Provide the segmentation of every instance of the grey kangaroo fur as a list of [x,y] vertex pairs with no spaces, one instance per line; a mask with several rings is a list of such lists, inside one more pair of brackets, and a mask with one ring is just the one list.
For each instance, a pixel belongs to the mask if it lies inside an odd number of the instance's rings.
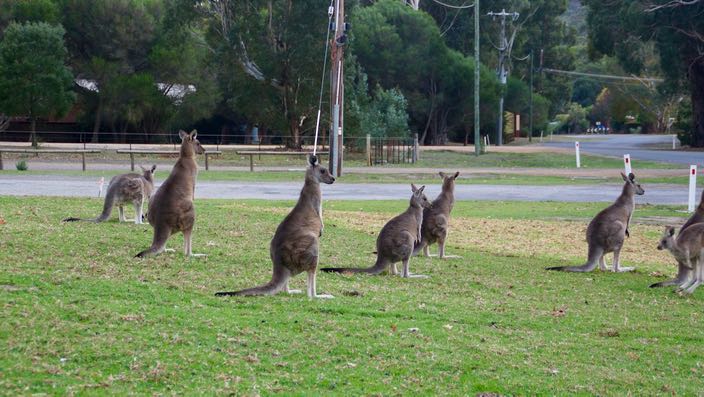
[[167,241],[172,234],[179,232],[184,232],[184,255],[189,256],[199,256],[192,253],[191,247],[192,231],[195,221],[195,210],[193,202],[195,186],[198,169],[196,161],[196,155],[205,153],[203,148],[197,139],[197,131],[193,130],[190,134],[179,130],[179,135],[182,140],[180,151],[180,156],[169,175],[156,192],[150,201],[147,219],[154,229],[153,241],[151,247],[137,254],[136,257],[143,257],[164,252]]
[[377,252],[377,259],[375,264],[368,268],[323,268],[322,271],[330,272],[380,274],[391,264],[390,272],[393,276],[397,274],[396,262],[403,261],[403,277],[428,277],[423,275],[412,275],[409,271],[409,260],[413,253],[414,245],[421,240],[421,228],[423,221],[423,213],[425,208],[429,208],[431,204],[423,192],[425,185],[418,188],[411,183],[412,193],[409,206],[406,211],[387,222],[380,232],[376,242]]
[[[668,286],[681,285],[685,283],[689,277],[690,269],[685,264],[678,260],[678,271],[675,278],[650,285],[651,288],[663,287]],[[694,224],[704,222],[704,190],[703,192],[699,204],[694,213],[679,230],[680,234],[688,227]]]
[[302,272],[307,272],[307,294],[309,298],[334,298],[330,295],[316,293],[316,274],[319,258],[319,238],[322,234],[323,229],[322,212],[322,195],[319,183],[332,184],[336,180],[326,168],[321,166],[316,156],[310,156],[304,184],[297,203],[291,211],[278,226],[270,244],[270,256],[273,263],[273,274],[271,280],[266,284],[256,287],[237,291],[223,292],[217,292],[215,296],[242,296],[273,295],[283,290],[289,293],[301,293],[297,290],[289,290],[288,285],[290,278]]
[[430,208],[425,208],[423,214],[423,219],[421,231],[421,240],[415,244],[413,255],[417,255],[422,249],[425,256],[429,258],[429,246],[437,242],[439,249],[439,258],[445,258],[445,245],[449,229],[449,218],[454,205],[454,197],[455,181],[459,175],[459,172],[448,175],[443,172],[438,173],[443,178],[442,191],[432,203]]
[[135,224],[141,224],[143,219],[143,209],[144,199],[149,200],[152,194],[154,186],[153,175],[157,165],[154,165],[149,169],[142,167],[143,174],[130,173],[115,176],[110,181],[106,194],[102,213],[96,218],[90,219],[86,219],[71,217],[63,219],[63,222],[83,221],[99,223],[107,220],[110,216],[114,206],[118,206],[119,214],[119,221],[122,222],[126,220],[124,216],[124,204],[133,203],[135,210]]
[[614,203],[597,214],[588,225],[586,236],[588,244],[588,260],[583,266],[568,266],[550,267],[545,270],[554,270],[574,272],[589,272],[595,269],[598,264],[601,270],[606,270],[605,254],[614,252],[613,272],[624,272],[633,270],[633,268],[619,268],[619,256],[625,239],[629,234],[629,225],[635,206],[634,195],[643,195],[644,191],[640,184],[635,180],[635,176],[632,172],[627,176],[621,173],[625,183],[621,194]]
[[675,240],[675,228],[671,226],[667,226],[663,235],[657,247],[660,250],[665,249],[669,250],[679,263],[687,267],[689,271],[694,271],[694,277],[689,281],[684,280],[679,285],[679,289],[687,293],[693,293],[696,289],[704,280],[704,223],[695,223],[682,230]]

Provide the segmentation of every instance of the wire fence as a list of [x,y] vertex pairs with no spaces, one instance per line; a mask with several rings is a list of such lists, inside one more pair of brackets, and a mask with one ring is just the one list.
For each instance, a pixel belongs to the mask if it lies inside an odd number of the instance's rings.
[[[179,134],[169,133],[154,133],[145,138],[144,134],[131,132],[122,133],[102,132],[38,131],[36,134],[40,149],[49,149],[54,148],[82,150],[94,149],[99,154],[88,156],[92,160],[111,160],[124,157],[119,155],[120,151],[131,150],[145,151],[154,153],[143,153],[144,156],[158,157],[158,151],[166,149],[177,150],[180,143]],[[267,151],[275,151],[279,154],[283,154],[287,151],[299,152],[303,150],[311,150],[314,143],[314,137],[305,135],[298,138],[297,143],[292,136],[270,135],[254,136],[250,134],[228,135],[198,132],[198,138],[208,151],[222,152],[219,162],[234,163],[238,150],[260,151],[257,160],[262,161],[262,156],[268,156]],[[418,159],[419,150],[417,137],[367,137],[350,136],[344,138],[343,148],[346,159],[360,162],[369,166],[377,166],[389,164],[415,163]],[[13,157],[11,148],[31,148],[31,132],[27,131],[10,130],[0,132],[0,151],[5,151],[6,155]],[[328,151],[327,135],[319,138],[317,152]],[[289,156],[274,156],[280,159],[270,161],[265,158],[263,164],[273,165],[277,163],[286,164]],[[46,156],[46,150],[41,150],[32,156]],[[59,155],[51,155],[55,159],[61,159]],[[65,154],[65,158],[70,159],[71,155]]]

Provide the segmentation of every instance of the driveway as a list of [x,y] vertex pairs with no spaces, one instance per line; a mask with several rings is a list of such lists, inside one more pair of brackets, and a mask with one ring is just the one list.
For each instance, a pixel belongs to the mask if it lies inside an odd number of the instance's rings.
[[543,146],[555,148],[574,149],[574,141],[580,141],[580,152],[622,158],[624,154],[630,154],[636,169],[638,160],[647,160],[681,164],[686,165],[695,164],[704,165],[704,152],[671,150],[672,135],[616,135],[573,135],[574,140],[558,142],[543,142]]

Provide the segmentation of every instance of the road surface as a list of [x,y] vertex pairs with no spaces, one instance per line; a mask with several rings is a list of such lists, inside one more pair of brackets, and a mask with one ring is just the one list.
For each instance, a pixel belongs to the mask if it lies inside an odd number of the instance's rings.
[[642,160],[656,161],[688,165],[693,164],[704,165],[704,152],[671,150],[672,135],[616,135],[599,135],[575,136],[573,141],[546,142],[541,145],[556,148],[574,148],[574,141],[580,142],[580,149],[582,153],[594,154],[622,158],[624,154],[630,154],[634,169],[637,169],[637,161]]
[[[618,184],[601,184],[595,185],[530,186],[490,185],[456,185],[456,200],[498,200],[521,201],[612,202],[620,193],[622,185]],[[97,197],[98,187],[96,178],[79,176],[41,175],[0,175],[0,195]],[[247,182],[225,181],[203,181],[197,183],[196,198],[293,200],[297,199],[303,182]],[[405,199],[410,198],[410,188],[408,184],[354,184],[336,183],[332,185],[322,185],[323,197],[327,200],[382,200]],[[688,186],[668,185],[655,185],[650,187],[645,186],[646,195],[637,197],[636,202],[640,204],[659,204],[686,205],[688,196]],[[429,197],[434,197],[440,192],[440,184],[427,186],[426,192]]]

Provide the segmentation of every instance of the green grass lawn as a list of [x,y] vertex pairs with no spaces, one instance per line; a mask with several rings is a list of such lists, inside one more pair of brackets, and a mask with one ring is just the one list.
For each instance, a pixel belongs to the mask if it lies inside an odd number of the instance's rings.
[[[212,293],[268,282],[271,270],[267,243],[292,202],[198,200],[194,252],[209,254],[205,259],[185,259],[181,253],[182,236],[173,236],[169,245],[178,251],[141,261],[131,258],[151,243],[151,226],[111,221],[103,224],[59,223],[63,217],[96,215],[103,204],[97,199],[0,197],[0,382],[1,394],[201,394],[392,395],[497,393],[507,395],[649,395],[662,394],[695,395],[704,390],[703,288],[691,296],[679,296],[670,289],[648,289],[648,285],[675,271],[673,259],[655,248],[662,225],[650,225],[654,220],[682,221],[681,207],[638,206],[622,258],[625,265],[639,268],[632,274],[569,274],[543,271],[544,266],[583,263],[586,246],[583,235],[587,222],[605,204],[559,203],[458,202],[455,208],[448,251],[463,258],[445,260],[418,258],[411,260],[411,271],[431,275],[427,280],[380,276],[318,275],[318,292],[335,294],[335,299],[311,301],[301,295],[218,299]],[[321,242],[321,266],[371,266],[376,234],[387,218],[405,209],[407,200],[374,202],[346,201],[325,202],[325,229]],[[291,288],[305,288],[304,276],[297,276]]]
[[[536,168],[575,168],[575,158],[574,154],[558,153],[503,153],[491,152],[477,157],[472,154],[452,151],[425,151],[421,150],[420,160],[416,163],[390,164],[381,165],[378,167],[392,167],[396,168],[413,167],[444,168],[515,167]],[[11,154],[5,153],[3,157],[6,164],[5,169],[13,168],[19,159],[26,160],[31,171],[32,161],[53,160],[74,162],[80,171],[80,155],[52,155],[44,154],[40,156]],[[270,166],[303,167],[306,163],[303,156],[264,156],[254,158],[255,167]],[[582,154],[580,165],[584,168],[610,168],[621,169],[623,164],[621,159]],[[222,155],[211,157],[211,164],[215,166],[232,166],[249,167],[249,156],[237,155],[234,151],[226,150]],[[87,155],[87,168],[91,169],[91,163],[109,161],[114,162],[121,161],[125,166],[129,166],[129,156],[112,152]],[[176,161],[177,155],[135,155],[135,164],[148,165],[155,161]],[[345,166],[350,167],[362,167],[367,165],[363,152],[345,152]],[[682,168],[682,166],[675,164],[646,161],[636,161],[637,168]],[[204,169],[204,159],[200,155],[199,163]],[[328,161],[325,156],[322,161]]]

